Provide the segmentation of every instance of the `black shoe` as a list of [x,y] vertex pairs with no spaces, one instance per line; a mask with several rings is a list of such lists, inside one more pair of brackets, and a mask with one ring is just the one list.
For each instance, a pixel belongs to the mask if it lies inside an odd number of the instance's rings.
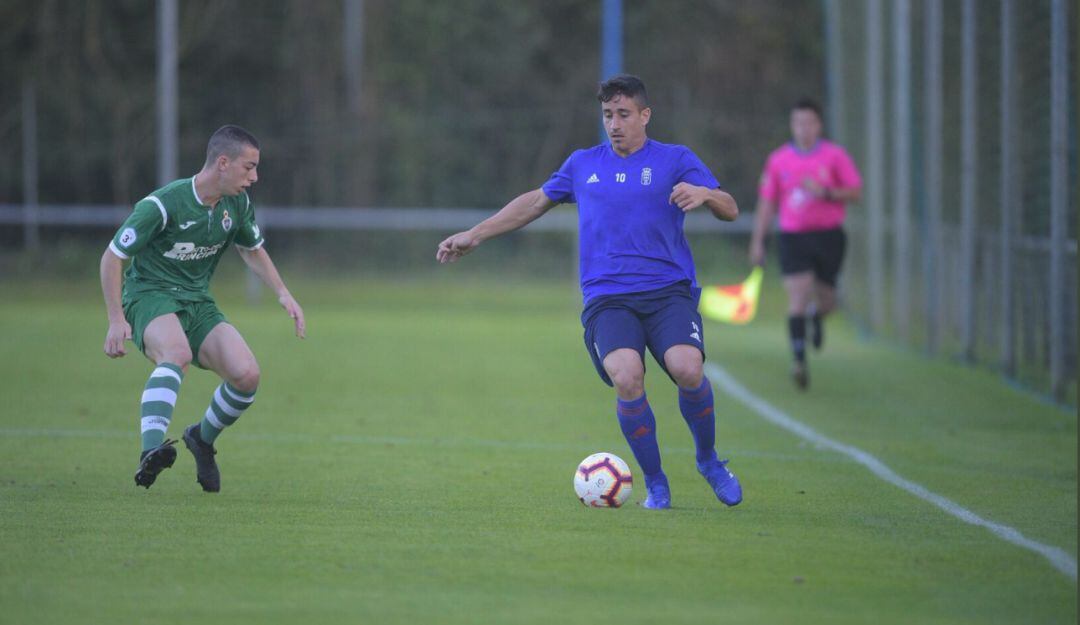
[[139,468],[134,477],[137,486],[142,486],[148,489],[155,481],[158,474],[173,465],[177,456],[177,452],[174,446],[177,441],[168,439],[158,446],[145,451],[141,454]]
[[195,458],[197,470],[197,480],[205,492],[220,492],[220,473],[215,460],[216,451],[212,444],[207,443],[202,440],[200,434],[200,424],[196,423],[185,429],[183,437],[185,444]]
[[796,361],[793,365],[791,375],[798,389],[804,391],[808,388],[809,382],[808,368],[805,362]]

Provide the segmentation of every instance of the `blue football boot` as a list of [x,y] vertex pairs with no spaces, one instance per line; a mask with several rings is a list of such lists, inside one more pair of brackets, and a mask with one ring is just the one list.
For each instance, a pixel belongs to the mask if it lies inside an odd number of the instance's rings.
[[738,479],[726,466],[728,460],[720,460],[715,459],[697,464],[698,470],[712,488],[716,496],[720,501],[728,506],[738,505],[742,500],[742,490]]
[[647,509],[669,509],[671,505],[671,496],[668,481],[665,474],[661,473],[651,479],[646,479],[647,498],[641,505]]

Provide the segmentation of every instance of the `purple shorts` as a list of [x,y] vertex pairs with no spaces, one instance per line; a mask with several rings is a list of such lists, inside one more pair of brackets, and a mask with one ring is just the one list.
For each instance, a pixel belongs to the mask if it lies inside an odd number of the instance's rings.
[[664,361],[664,353],[674,345],[691,345],[698,348],[705,356],[701,317],[698,311],[699,289],[691,288],[688,282],[680,282],[654,291],[601,296],[589,301],[582,313],[585,344],[597,372],[606,384],[614,386],[603,366],[604,357],[615,349],[630,348],[638,352],[644,362],[646,346],[663,370],[668,374]]

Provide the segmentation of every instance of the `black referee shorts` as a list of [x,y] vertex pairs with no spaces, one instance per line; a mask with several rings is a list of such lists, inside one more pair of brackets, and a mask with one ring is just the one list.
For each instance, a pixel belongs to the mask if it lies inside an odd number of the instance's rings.
[[782,274],[786,275],[813,271],[816,279],[831,286],[835,286],[845,253],[846,245],[846,235],[842,228],[803,232],[780,232],[778,238],[778,248]]

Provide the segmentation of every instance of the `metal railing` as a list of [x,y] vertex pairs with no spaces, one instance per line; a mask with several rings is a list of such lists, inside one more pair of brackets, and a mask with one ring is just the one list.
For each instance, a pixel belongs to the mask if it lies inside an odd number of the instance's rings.
[[830,132],[849,149],[866,173],[864,203],[852,211],[852,255],[847,266],[847,308],[870,332],[922,347],[930,354],[954,355],[967,362],[989,364],[1033,387],[1049,391],[1057,401],[1075,401],[1077,362],[1077,127],[1075,50],[1077,27],[1076,5],[1063,0],[997,1],[891,0],[887,19],[880,0],[825,0]]

